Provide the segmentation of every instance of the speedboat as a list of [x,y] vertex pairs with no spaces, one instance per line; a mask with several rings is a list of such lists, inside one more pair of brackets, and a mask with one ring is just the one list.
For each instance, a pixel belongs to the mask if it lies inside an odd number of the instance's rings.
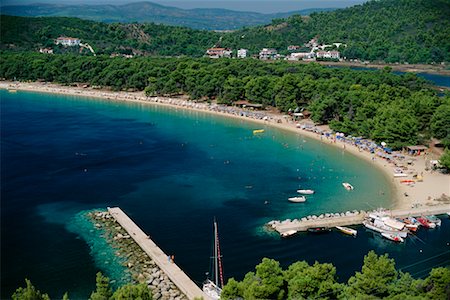
[[331,231],[332,230],[327,227],[311,227],[313,228],[308,228],[307,231],[311,233],[315,233],[318,234],[323,233],[327,233]]
[[381,235],[387,239],[391,240],[395,242],[404,242],[404,239],[398,235],[385,232],[382,232]]
[[436,224],[436,226],[441,226],[441,220],[437,217],[434,215],[430,215],[425,217],[427,218],[429,222]]
[[357,230],[355,230],[351,228],[340,226],[336,226],[337,229],[344,233],[349,235],[356,236],[357,234]]
[[288,198],[288,201],[292,202],[297,203],[305,202],[306,201],[306,197],[304,196],[301,196],[297,197],[292,197]]
[[297,231],[295,230],[290,230],[283,232],[279,235],[281,235],[281,237],[286,238],[291,236],[297,233]]
[[419,217],[421,218],[417,218],[417,220],[423,227],[428,228],[434,229],[436,226],[436,224],[432,222],[431,222],[425,217]]
[[348,190],[352,190],[355,188],[349,183],[345,182],[341,184],[345,187],[343,188],[346,188]]
[[298,193],[303,194],[314,194],[315,192],[314,190],[308,189],[301,189],[297,190]]

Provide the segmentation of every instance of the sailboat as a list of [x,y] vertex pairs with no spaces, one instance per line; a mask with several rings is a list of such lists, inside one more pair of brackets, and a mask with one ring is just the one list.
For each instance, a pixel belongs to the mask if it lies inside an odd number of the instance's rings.
[[221,262],[221,256],[218,235],[218,229],[217,222],[214,218],[214,243],[213,256],[211,257],[213,261],[212,267],[211,278],[207,278],[203,285],[203,292],[208,295],[210,299],[220,299],[220,295],[222,291],[221,287],[224,285],[222,265]]

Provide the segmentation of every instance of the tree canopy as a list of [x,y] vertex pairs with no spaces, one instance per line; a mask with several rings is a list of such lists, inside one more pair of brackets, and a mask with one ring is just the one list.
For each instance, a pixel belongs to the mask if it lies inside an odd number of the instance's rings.
[[396,75],[387,70],[370,71],[341,68],[329,68],[314,64],[292,64],[284,61],[269,63],[257,60],[239,60],[221,59],[213,60],[205,58],[160,58],[138,57],[131,59],[102,56],[48,55],[33,53],[2,53],[0,63],[0,77],[12,80],[41,80],[65,84],[82,83],[119,90],[144,90],[148,96],[167,96],[186,93],[192,99],[216,100],[220,103],[232,104],[239,100],[247,100],[267,106],[276,106],[282,113],[304,108],[312,113],[311,119],[320,124],[329,124],[332,129],[348,134],[370,138],[378,142],[384,141],[391,147],[396,148],[417,143],[426,143],[429,138],[434,137],[442,140],[445,145],[450,143],[449,119],[450,95],[439,96],[426,81],[412,74]]

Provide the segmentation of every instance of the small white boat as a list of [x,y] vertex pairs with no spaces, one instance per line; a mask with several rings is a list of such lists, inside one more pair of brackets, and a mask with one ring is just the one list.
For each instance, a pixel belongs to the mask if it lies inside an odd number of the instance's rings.
[[400,242],[400,243],[404,242],[404,239],[398,235],[385,232],[382,232],[381,235],[387,239],[391,240],[395,242]]
[[345,187],[343,188],[346,188],[348,190],[352,190],[355,188],[349,183],[345,182],[341,184]]
[[283,232],[279,235],[282,235],[280,236],[284,238],[289,237],[297,233],[297,231],[295,230],[290,230]]
[[301,189],[297,190],[298,193],[303,194],[314,194],[315,192],[314,190],[308,189]]
[[408,177],[408,174],[402,173],[394,173],[393,176],[398,178],[399,177]]
[[306,201],[306,197],[304,196],[301,196],[297,197],[292,197],[288,198],[288,201],[292,202],[297,203],[305,202]]
[[349,235],[356,236],[357,234],[357,230],[355,230],[351,228],[340,226],[336,226],[337,229],[344,233]]

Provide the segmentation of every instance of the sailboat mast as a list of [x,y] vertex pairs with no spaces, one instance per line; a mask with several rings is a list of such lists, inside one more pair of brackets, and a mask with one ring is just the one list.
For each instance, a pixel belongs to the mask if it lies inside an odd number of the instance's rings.
[[219,282],[218,261],[218,238],[217,223],[215,219],[214,220],[214,268],[215,282],[216,286],[219,286]]

